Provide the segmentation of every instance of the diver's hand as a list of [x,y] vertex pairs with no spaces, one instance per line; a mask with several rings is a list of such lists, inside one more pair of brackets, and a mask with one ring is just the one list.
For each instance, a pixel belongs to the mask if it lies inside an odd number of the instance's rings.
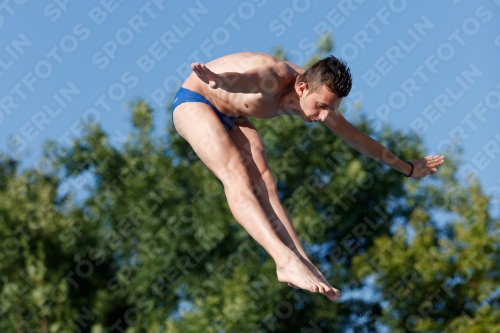
[[207,84],[212,88],[214,89],[218,88],[219,84],[218,83],[220,79],[219,75],[214,73],[203,64],[201,64],[197,62],[191,64],[191,68],[202,81]]
[[434,156],[429,156],[422,158],[409,161],[413,164],[413,171],[410,177],[415,179],[422,178],[429,175],[436,173],[438,171],[438,167],[444,163],[444,156],[438,155]]

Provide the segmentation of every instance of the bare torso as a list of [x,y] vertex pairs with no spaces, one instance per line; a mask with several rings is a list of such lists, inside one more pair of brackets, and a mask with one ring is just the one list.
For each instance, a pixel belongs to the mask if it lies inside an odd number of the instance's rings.
[[211,102],[220,112],[230,116],[239,116],[261,118],[271,118],[290,112],[286,105],[286,96],[293,88],[297,75],[303,72],[304,69],[266,54],[262,53],[243,52],[225,56],[206,63],[206,67],[215,73],[234,72],[242,73],[246,71],[261,67],[280,67],[280,80],[271,82],[264,82],[250,92],[230,92],[220,88],[214,89],[198,78],[195,73],[191,73],[182,86],[186,88],[201,94]]

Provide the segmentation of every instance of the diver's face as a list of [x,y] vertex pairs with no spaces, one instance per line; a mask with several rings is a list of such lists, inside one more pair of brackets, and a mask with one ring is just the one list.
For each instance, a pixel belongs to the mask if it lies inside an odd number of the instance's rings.
[[325,121],[331,111],[338,108],[343,98],[338,98],[336,94],[332,92],[324,85],[315,91],[311,93],[304,82],[300,82],[298,92],[300,100],[300,107],[302,111],[302,116],[304,120],[308,122],[321,121]]

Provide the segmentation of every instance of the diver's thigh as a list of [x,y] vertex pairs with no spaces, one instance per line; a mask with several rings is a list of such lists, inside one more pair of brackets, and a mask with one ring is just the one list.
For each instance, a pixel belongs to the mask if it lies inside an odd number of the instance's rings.
[[191,146],[195,152],[206,166],[224,183],[229,176],[239,173],[243,176],[246,171],[242,159],[238,150],[229,136],[220,120],[213,109],[209,106],[203,103],[193,102],[185,102],[176,107],[173,115],[174,125],[177,131]]

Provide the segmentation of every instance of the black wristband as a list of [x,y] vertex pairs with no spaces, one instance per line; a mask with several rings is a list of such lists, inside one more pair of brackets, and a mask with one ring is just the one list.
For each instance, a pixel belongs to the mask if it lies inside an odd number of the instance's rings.
[[411,177],[411,174],[412,176],[414,166],[413,165],[411,162],[405,162],[411,165],[411,171],[409,175],[404,175],[407,177]]

